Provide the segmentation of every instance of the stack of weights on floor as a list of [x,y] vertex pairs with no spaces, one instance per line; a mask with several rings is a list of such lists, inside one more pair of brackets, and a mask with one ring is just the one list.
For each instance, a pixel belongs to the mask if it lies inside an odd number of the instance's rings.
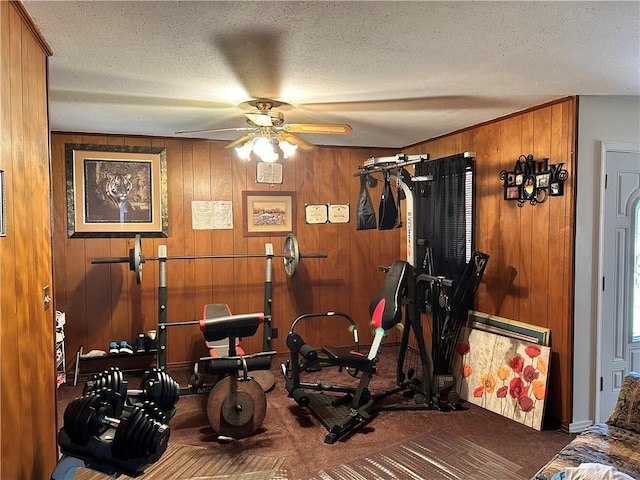
[[64,455],[81,459],[87,467],[110,475],[123,474],[134,477],[140,475],[148,465],[157,462],[166,450],[170,433],[167,422],[175,413],[175,405],[178,400],[179,385],[166,372],[156,369],[145,372],[140,390],[127,390],[128,382],[124,380],[122,372],[118,368],[112,367],[96,375],[85,387],[83,396],[72,401],[65,410],[63,427],[58,434],[58,442]]

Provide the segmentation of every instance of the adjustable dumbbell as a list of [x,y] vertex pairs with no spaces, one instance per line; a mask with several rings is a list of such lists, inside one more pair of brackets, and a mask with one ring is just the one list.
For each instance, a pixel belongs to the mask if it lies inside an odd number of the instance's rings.
[[92,437],[101,435],[110,428],[116,429],[111,446],[112,456],[125,460],[134,458],[147,457],[150,463],[157,461],[166,449],[170,433],[169,427],[157,419],[164,419],[163,414],[154,406],[150,403],[143,407],[134,407],[127,417],[120,419],[112,416],[115,408],[113,404],[104,400],[110,391],[105,390],[98,392],[92,392],[87,395],[72,401],[65,410],[63,428],[73,443],[84,447]]
[[[139,394],[151,402],[156,404],[160,410],[166,412],[172,409],[179,399],[179,385],[170,375],[159,369],[155,368],[145,373],[142,384],[142,388]],[[134,396],[139,392],[130,390],[129,394]]]
[[105,388],[113,390],[120,393],[124,397],[135,397],[147,400],[157,405],[159,409],[166,412],[172,409],[179,399],[179,384],[165,372],[155,368],[149,371],[145,372],[141,388],[136,390],[127,390],[128,382],[124,380],[122,371],[116,367],[110,367],[109,369],[94,375],[93,380],[85,386],[85,393],[87,393]]

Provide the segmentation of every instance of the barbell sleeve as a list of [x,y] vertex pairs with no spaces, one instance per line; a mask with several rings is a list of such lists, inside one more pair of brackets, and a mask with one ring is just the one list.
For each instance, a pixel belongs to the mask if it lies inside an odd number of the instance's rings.
[[125,263],[129,263],[129,257],[108,257],[104,258],[95,258],[91,259],[91,264],[104,264]]

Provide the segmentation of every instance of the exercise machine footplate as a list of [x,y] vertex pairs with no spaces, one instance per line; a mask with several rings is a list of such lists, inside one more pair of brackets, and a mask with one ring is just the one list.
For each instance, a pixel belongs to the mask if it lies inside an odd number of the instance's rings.
[[332,444],[345,434],[351,431],[368,419],[361,415],[349,404],[340,404],[342,396],[319,393],[321,394],[310,394],[308,407],[329,432],[325,438],[325,443]]

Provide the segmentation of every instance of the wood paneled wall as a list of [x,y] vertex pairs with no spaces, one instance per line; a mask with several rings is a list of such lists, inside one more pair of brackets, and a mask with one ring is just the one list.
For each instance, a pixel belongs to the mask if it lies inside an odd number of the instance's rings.
[[5,171],[6,187],[6,237],[0,237],[0,448],[1,452],[0,479],[25,480],[49,478],[57,460],[56,439],[54,321],[53,306],[43,310],[43,286],[52,284],[50,209],[46,67],[49,48],[36,32],[21,3],[1,1],[0,8],[0,168]]
[[[574,191],[574,147],[575,99],[569,98],[407,148],[404,153],[429,153],[433,159],[465,151],[476,151],[476,249],[491,255],[476,301],[478,310],[550,328],[554,339],[546,419],[567,428],[571,418],[571,389]],[[165,239],[143,239],[143,253],[156,257],[158,245],[167,244],[169,255],[191,255],[264,253],[265,243],[272,242],[277,253],[282,251],[283,237],[244,237],[242,231],[242,191],[268,190],[270,186],[255,184],[255,163],[242,163],[219,142],[194,140],[87,135],[52,134],[52,158],[56,308],[67,313],[67,353],[72,358],[78,346],[106,350],[110,341],[133,340],[136,334],[154,328],[157,321],[157,263],[146,263],[143,285],[137,285],[126,265],[90,265],[91,257],[126,256],[132,239],[67,239],[64,144],[71,143],[156,146],[167,148],[169,196],[169,237]],[[285,338],[292,321],[301,313],[341,309],[355,317],[367,342],[368,304],[383,277],[377,268],[405,255],[401,231],[356,231],[354,222],[359,183],[352,175],[365,158],[395,154],[394,150],[321,147],[284,162],[284,182],[273,189],[297,192],[297,235],[302,252],[327,252],[328,259],[304,259],[295,278],[287,279],[279,259],[274,260],[273,324],[280,336],[271,343],[275,351],[286,352]],[[168,262],[168,322],[200,319],[203,304],[213,302],[226,302],[235,313],[263,311],[264,259],[216,259]],[[548,157],[551,163],[564,163],[569,173],[564,196],[550,198],[547,203],[519,208],[515,202],[504,202],[499,171],[511,168],[519,155],[531,153],[537,158]],[[234,230],[194,231],[191,227],[191,200],[233,200]],[[168,364],[189,364],[206,353],[198,327],[180,327],[169,330]],[[304,203],[350,203],[351,224],[306,225],[304,221]],[[328,319],[305,323],[299,331],[310,344],[349,344],[347,330]],[[515,268],[518,274],[500,305],[507,267]],[[261,350],[261,336],[243,340],[247,351]],[[380,187],[370,192],[376,204]]]
[[[142,248],[144,255],[156,257],[158,245],[167,245],[168,256],[212,255],[265,253],[265,242],[271,242],[276,253],[282,252],[284,237],[244,237],[242,226],[242,191],[268,191],[271,186],[255,183],[255,162],[246,163],[238,159],[233,150],[224,149],[224,143],[198,140],[62,134],[54,133],[52,137],[52,181],[53,185],[55,306],[67,314],[67,355],[72,359],[80,343],[87,349],[108,350],[110,341],[133,340],[137,333],[156,328],[158,274],[157,261],[144,264],[143,284],[138,285],[127,265],[91,265],[92,257],[125,257],[133,244],[133,239],[68,238],[66,220],[65,143],[153,146],[167,148],[169,237],[159,239],[142,238]],[[391,155],[395,150],[320,147],[309,153],[298,152],[294,159],[284,161],[284,182],[270,189],[296,192],[297,220],[296,234],[302,252],[327,252],[327,259],[303,259],[294,278],[287,278],[280,258],[273,259],[273,327],[278,329],[279,337],[272,342],[272,349],[286,353],[286,336],[293,320],[302,313],[335,310],[350,313],[359,324],[365,343],[370,332],[368,306],[383,277],[378,265],[388,265],[399,257],[399,231],[355,231],[355,212],[359,183],[353,174],[364,160],[374,155]],[[203,305],[207,303],[227,303],[234,313],[261,312],[263,308],[266,259],[177,260],[167,262],[168,306],[167,322],[196,320],[201,318]],[[192,230],[191,205],[192,200],[232,200],[234,230]],[[168,364],[192,363],[207,352],[198,326],[172,327],[168,335]],[[327,318],[308,322],[298,331],[313,344],[349,344],[350,336],[345,324]],[[348,203],[351,207],[351,223],[308,225],[304,220],[304,203]],[[243,346],[248,353],[262,350],[262,339],[260,331],[255,337],[243,339]],[[371,195],[375,204],[381,195],[379,186]]]
[[[476,297],[476,308],[480,311],[544,327],[550,328],[552,333],[552,354],[546,410],[546,419],[559,422],[566,430],[571,420],[572,349],[573,313],[573,276],[576,168],[574,150],[575,140],[576,98],[568,98],[495,121],[471,128],[405,149],[405,153],[429,153],[432,159],[467,151],[476,152],[476,197],[475,240],[476,250],[490,254],[490,259]],[[502,181],[498,177],[502,169],[511,170],[519,155],[530,153],[536,158],[549,158],[549,163],[563,163],[569,174],[564,196],[549,198],[547,202],[533,206],[526,204],[520,209],[514,201],[503,201]],[[510,265],[517,270],[517,275],[500,306],[505,283],[507,269]]]

